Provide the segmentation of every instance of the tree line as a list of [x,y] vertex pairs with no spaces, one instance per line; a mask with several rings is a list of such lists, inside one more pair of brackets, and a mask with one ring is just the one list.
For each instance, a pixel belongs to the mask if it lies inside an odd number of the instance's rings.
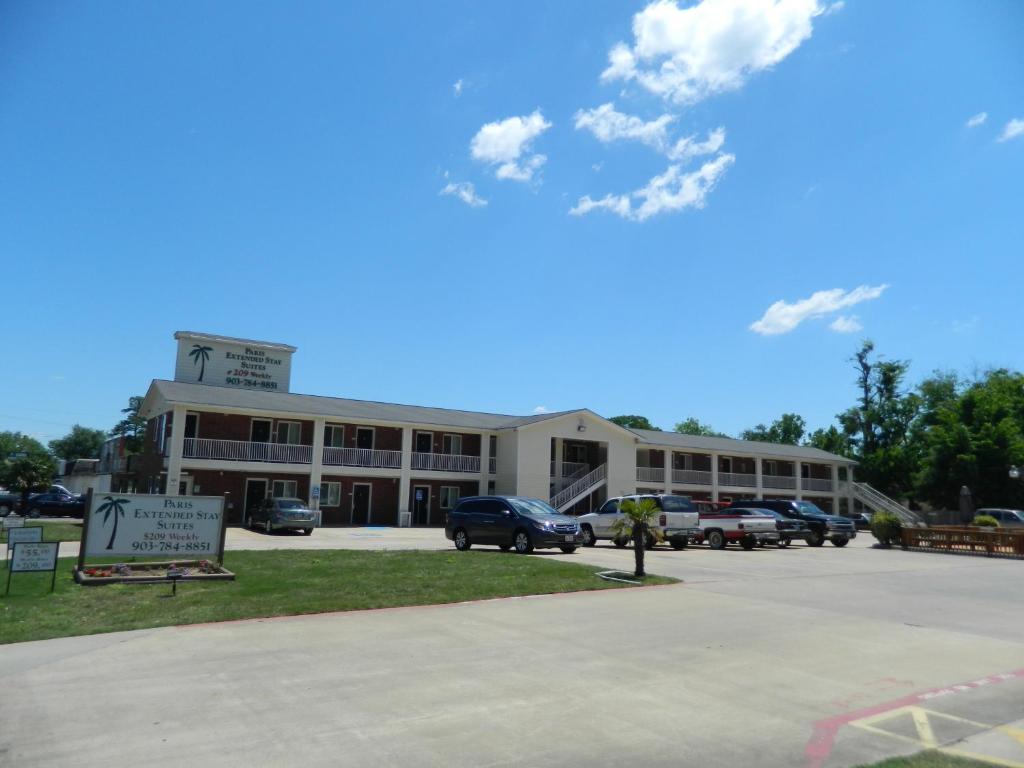
[[[856,401],[837,416],[834,424],[809,432],[803,416],[786,412],[769,424],[758,424],[738,434],[740,439],[814,447],[858,461],[854,476],[892,497],[904,500],[913,507],[925,503],[937,508],[957,509],[961,487],[968,486],[978,505],[1024,508],[1024,481],[1009,477],[1009,467],[1024,464],[1024,374],[1006,369],[991,369],[967,377],[952,371],[936,371],[913,386],[907,383],[909,360],[886,360],[877,354],[873,343],[866,339],[850,360],[856,373]],[[691,416],[675,425],[674,431],[688,434],[730,437]],[[612,416],[611,421],[630,428],[659,430],[641,415]]]

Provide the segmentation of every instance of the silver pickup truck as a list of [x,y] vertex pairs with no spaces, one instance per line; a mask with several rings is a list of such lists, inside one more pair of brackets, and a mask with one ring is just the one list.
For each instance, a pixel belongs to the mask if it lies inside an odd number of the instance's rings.
[[675,549],[680,550],[686,548],[690,538],[701,534],[698,510],[689,497],[664,494],[646,494],[609,498],[597,511],[580,516],[578,520],[581,530],[583,546],[594,546],[598,540],[611,540],[616,546],[623,547],[629,543],[627,539],[616,535],[612,529],[614,523],[625,516],[619,511],[619,505],[626,499],[638,500],[653,499],[659,508],[659,514],[650,526],[653,533],[646,542],[647,548],[654,548],[659,538],[666,541]]

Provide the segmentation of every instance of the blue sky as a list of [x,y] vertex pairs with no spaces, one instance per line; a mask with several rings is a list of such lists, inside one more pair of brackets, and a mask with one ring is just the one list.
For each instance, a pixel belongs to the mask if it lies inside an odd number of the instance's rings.
[[3,269],[5,366],[0,382],[0,427],[53,439],[75,422],[106,429],[129,397],[173,373],[174,330],[192,330],[294,343],[293,391],[512,413],[587,407],[603,414],[641,413],[665,428],[690,415],[731,433],[795,410],[814,427],[826,425],[855,397],[850,356],[866,336],[889,358],[910,358],[915,380],[937,368],[1021,367],[1019,310],[1022,281],[1024,121],[1024,5],[1014,1],[926,3],[703,0],[700,4],[597,3],[155,3],[135,1],[79,4],[10,3],[0,13],[0,253]]

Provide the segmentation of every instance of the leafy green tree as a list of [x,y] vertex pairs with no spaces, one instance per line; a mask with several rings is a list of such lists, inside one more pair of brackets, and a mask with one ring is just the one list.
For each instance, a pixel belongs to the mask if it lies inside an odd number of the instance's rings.
[[54,459],[37,440],[18,432],[0,432],[0,484],[12,492],[21,494],[21,510],[27,509],[28,494],[36,490],[44,490],[52,481],[55,469]]
[[804,436],[806,429],[806,421],[800,416],[793,413],[786,413],[767,427],[761,423],[752,429],[744,430],[741,434],[741,439],[748,440],[786,444],[793,445],[799,445]]
[[608,418],[608,420],[619,425],[627,428],[660,431],[662,430],[650,423],[646,417],[637,415],[621,415]]
[[643,498],[639,500],[627,499],[620,503],[619,509],[624,515],[613,523],[612,530],[614,536],[631,538],[633,542],[635,558],[635,576],[641,578],[645,576],[644,563],[645,548],[648,541],[653,535],[649,530],[651,522],[656,518],[660,511],[655,501],[649,498]]
[[684,420],[675,424],[674,429],[675,432],[691,435],[721,437],[729,437],[726,434],[716,431],[710,425],[700,422],[696,417],[689,417]]
[[73,460],[81,458],[99,458],[100,451],[107,438],[106,433],[102,430],[88,428],[75,424],[66,436],[49,442],[50,452],[55,456],[67,460]]
[[920,411],[921,399],[916,393],[904,390],[904,381],[909,365],[907,361],[887,361],[874,356],[874,343],[866,339],[852,359],[857,370],[858,404],[838,416],[844,433],[850,442],[854,458],[859,462],[857,475],[888,495],[899,498],[913,493],[913,478],[917,470],[920,454],[913,443],[912,427]]
[[1024,464],[1024,374],[999,369],[991,371],[958,392],[947,373],[944,378],[933,377],[922,389],[922,397],[928,405],[917,433],[923,443],[923,457],[917,483],[918,492],[933,505],[953,509],[957,508],[960,486],[967,485],[979,501],[986,506],[1024,507],[1024,482],[1008,477],[1009,466]]
[[127,408],[120,410],[126,416],[112,428],[110,434],[124,439],[125,450],[130,453],[140,453],[147,425],[146,419],[139,414],[144,398],[141,396],[131,396]]
[[849,437],[834,425],[824,428],[820,428],[810,434],[804,444],[837,455],[848,457],[852,456],[852,449]]

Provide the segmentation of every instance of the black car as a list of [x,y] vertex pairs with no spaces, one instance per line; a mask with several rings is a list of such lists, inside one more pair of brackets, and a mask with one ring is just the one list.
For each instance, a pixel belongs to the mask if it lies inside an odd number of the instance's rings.
[[26,517],[37,518],[44,515],[53,516],[83,517],[85,507],[85,498],[80,495],[76,495],[59,486],[53,486],[47,492],[31,495],[28,499],[25,511]]
[[811,502],[792,500],[758,500],[733,501],[726,509],[732,507],[757,508],[777,512],[791,519],[801,520],[807,524],[809,534],[806,539],[808,545],[817,547],[822,545],[825,540],[830,540],[834,546],[842,547],[857,536],[855,523],[849,518],[828,514]]
[[755,507],[758,511],[776,518],[776,528],[778,532],[778,538],[772,541],[779,547],[787,547],[794,540],[808,540],[811,534],[806,523],[802,520],[791,518],[779,512],[770,509]]
[[517,553],[526,554],[537,548],[557,547],[566,553],[573,553],[582,542],[580,527],[575,518],[561,514],[545,502],[535,499],[510,496],[479,496],[462,498],[446,518],[445,534],[461,552],[476,544],[496,545],[504,552],[514,547]]

